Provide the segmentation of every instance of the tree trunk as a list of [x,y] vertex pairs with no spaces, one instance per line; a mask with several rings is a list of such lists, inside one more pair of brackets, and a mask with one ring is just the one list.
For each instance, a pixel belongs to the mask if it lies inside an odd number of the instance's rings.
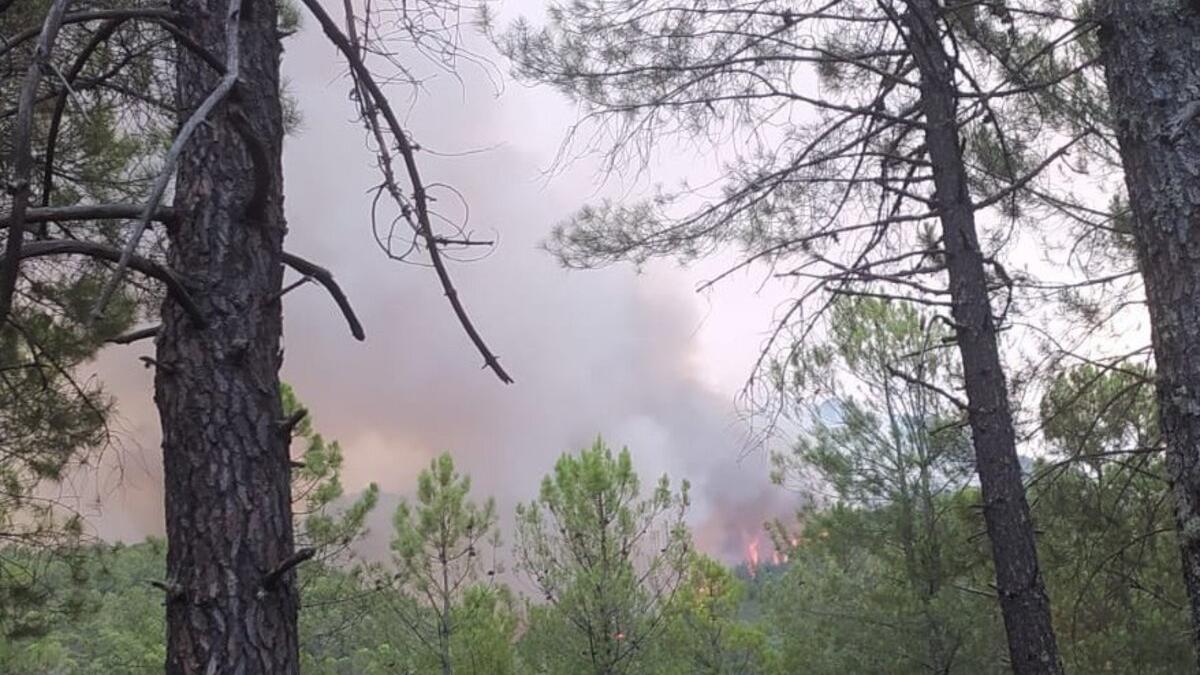
[[[200,331],[177,304],[168,299],[163,306],[163,327],[157,341],[156,401],[162,424],[168,546],[167,673],[298,673],[297,593],[292,572],[281,575],[278,583],[264,585],[264,577],[294,553],[286,439],[280,428],[281,306],[277,295],[282,281],[282,241],[286,230],[282,205],[282,119],[279,86],[280,45],[276,32],[276,3],[245,0],[240,19],[238,85],[194,135],[178,163],[175,203],[179,220],[169,228],[169,264],[185,278],[209,326]],[[227,0],[173,0],[172,7],[186,18],[180,25],[196,43],[224,61]],[[221,76],[209,65],[180,45],[177,70],[178,101],[184,119],[214,87]]]
[[452,675],[453,669],[451,654],[451,633],[452,611],[451,601],[452,585],[450,581],[448,547],[446,541],[447,537],[445,522],[445,518],[443,514],[443,525],[441,534],[440,553],[442,583],[440,588],[441,600],[439,627],[439,642],[441,667],[442,675]]
[[1195,113],[1200,112],[1200,6],[1189,1],[1112,0],[1101,34],[1102,54],[1132,213],[1133,234],[1147,297],[1157,373],[1156,387],[1161,431],[1166,442],[1168,479],[1173,493],[1185,581],[1190,600],[1193,644],[1200,656],[1200,127]]
[[925,123],[925,138],[934,173],[935,199],[939,210],[957,340],[961,357],[986,525],[991,544],[998,593],[1014,672],[1019,675],[1062,672],[1047,596],[1039,567],[1033,525],[1025,494],[985,270],[985,263],[980,247],[959,136],[953,68],[941,38],[936,0],[912,0],[903,19],[910,48],[921,77],[920,103]]

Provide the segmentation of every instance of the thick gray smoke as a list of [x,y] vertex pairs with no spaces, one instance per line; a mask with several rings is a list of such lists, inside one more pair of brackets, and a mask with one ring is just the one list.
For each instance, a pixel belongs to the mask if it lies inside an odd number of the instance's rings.
[[[787,513],[797,498],[769,484],[762,450],[743,459],[747,430],[734,413],[733,397],[770,320],[768,301],[730,292],[705,305],[690,289],[699,278],[694,273],[654,265],[638,276],[629,268],[567,273],[537,247],[554,223],[597,194],[589,166],[580,166],[547,183],[542,176],[573,113],[551,94],[514,88],[494,98],[484,78],[469,73],[464,90],[448,82],[433,87],[408,120],[424,146],[447,152],[500,145],[484,153],[450,158],[424,157],[427,179],[452,185],[470,200],[470,224],[480,236],[498,236],[500,245],[491,258],[453,269],[460,292],[483,334],[518,382],[507,388],[487,373],[450,312],[430,271],[387,261],[371,239],[366,191],[375,180],[362,129],[350,121],[352,111],[335,54],[310,30],[289,45],[285,61],[291,93],[297,97],[306,122],[288,142],[285,158],[290,249],[330,268],[345,287],[366,326],[367,342],[354,342],[329,298],[316,286],[305,286],[287,296],[285,376],[309,407],[320,432],[341,441],[347,455],[346,485],[351,492],[374,480],[389,494],[410,494],[416,474],[436,452],[447,450],[474,479],[478,495],[495,495],[503,510],[534,497],[541,479],[559,454],[586,446],[602,433],[613,446],[629,445],[646,483],[662,472],[693,482],[694,522],[700,547],[735,561],[765,520]],[[162,531],[157,420],[150,398],[150,379],[135,358],[153,348],[144,344],[107,353],[96,369],[120,398],[126,440],[122,474],[102,473],[88,489],[99,487],[100,504],[88,503],[102,537],[130,539]],[[376,520],[376,535],[386,542],[387,514]],[[456,213],[447,193],[443,206]]]

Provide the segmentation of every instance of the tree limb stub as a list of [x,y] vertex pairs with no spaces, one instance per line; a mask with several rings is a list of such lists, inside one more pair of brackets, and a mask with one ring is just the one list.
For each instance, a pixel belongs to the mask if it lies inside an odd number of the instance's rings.
[[299,408],[290,415],[279,422],[280,433],[289,441],[295,429],[303,420],[308,414],[307,408]]
[[153,580],[148,580],[149,585],[162,591],[166,594],[166,598],[167,602],[173,602],[182,599],[185,594],[184,590],[176,583],[167,581]]
[[273,570],[264,577],[261,584],[263,591],[270,591],[276,588],[287,573],[302,563],[313,558],[316,554],[316,549],[311,547],[307,547],[298,550],[283,561]]

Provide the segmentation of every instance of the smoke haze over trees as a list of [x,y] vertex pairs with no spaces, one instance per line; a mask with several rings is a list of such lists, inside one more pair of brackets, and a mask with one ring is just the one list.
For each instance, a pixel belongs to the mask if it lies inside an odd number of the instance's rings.
[[905,0],[480,2],[0,0],[0,670],[18,672],[507,673],[1188,672],[1200,661],[1200,551],[1196,544],[1200,311],[1197,266],[1200,10],[1187,0]]

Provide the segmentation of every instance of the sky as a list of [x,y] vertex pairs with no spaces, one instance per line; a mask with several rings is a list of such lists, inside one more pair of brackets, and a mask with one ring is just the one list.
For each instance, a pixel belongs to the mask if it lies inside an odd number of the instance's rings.
[[[740,560],[766,520],[790,515],[803,498],[769,483],[766,448],[749,443],[749,428],[733,402],[749,373],[783,296],[762,289],[762,273],[750,270],[701,295],[695,287],[729,260],[715,260],[688,269],[667,261],[589,271],[567,271],[538,247],[556,223],[587,202],[603,197],[636,196],[648,183],[599,176],[596,165],[582,160],[547,174],[576,111],[555,93],[510,82],[497,89],[484,69],[464,68],[461,83],[444,75],[431,81],[404,121],[422,146],[444,153],[480,152],[450,157],[421,156],[426,181],[451,184],[469,203],[471,229],[500,243],[489,257],[452,268],[457,288],[482,334],[517,382],[506,387],[489,373],[457,324],[430,270],[388,261],[371,238],[368,189],[377,181],[363,129],[356,123],[340,59],[311,23],[286,43],[284,73],[304,120],[285,145],[285,187],[289,232],[286,248],[334,271],[366,327],[367,341],[355,342],[328,295],[312,284],[286,296],[283,378],[294,386],[322,435],[340,441],[347,455],[343,481],[351,494],[376,481],[385,495],[372,520],[371,548],[386,546],[390,513],[397,500],[414,492],[416,474],[441,451],[451,452],[461,470],[472,477],[476,496],[495,496],[502,514],[535,497],[539,483],[560,454],[589,446],[599,434],[614,447],[629,446],[646,485],[663,472],[692,483],[692,524],[699,547],[730,562]],[[143,343],[107,350],[93,368],[119,402],[120,445],[109,453],[105,468],[73,485],[99,537],[132,541],[163,530],[158,420],[151,398],[151,374],[136,360],[154,345]],[[716,165],[715,159],[668,151],[651,166],[651,179],[669,182]],[[503,17],[539,12],[536,0],[504,7]],[[396,100],[404,105],[406,91],[396,89]]]

